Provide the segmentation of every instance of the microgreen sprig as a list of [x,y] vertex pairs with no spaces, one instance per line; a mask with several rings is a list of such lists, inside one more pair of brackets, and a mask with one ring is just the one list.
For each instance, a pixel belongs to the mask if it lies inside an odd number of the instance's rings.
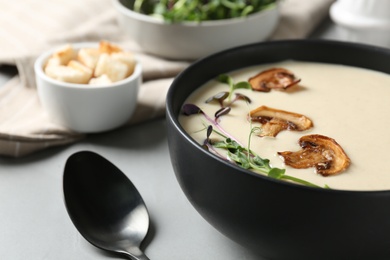
[[[222,74],[217,77],[217,81],[221,83],[227,84],[229,87],[229,91],[226,91],[220,92],[212,96],[205,101],[207,103],[214,102],[218,102],[221,107],[228,107],[232,105],[235,101],[242,100],[248,103],[252,103],[251,102],[250,98],[244,95],[239,93],[235,93],[235,90],[240,89],[252,89],[250,83],[245,81],[241,82],[239,82],[236,84],[234,83],[232,78],[226,74]],[[224,101],[228,98],[228,103],[224,105]],[[232,101],[232,98],[233,92],[235,95],[235,97]]]
[[222,110],[215,113],[215,118],[213,119],[209,116],[201,109],[197,106],[193,104],[184,104],[182,108],[182,113],[187,116],[198,114],[202,114],[205,118],[208,121],[213,125],[219,129],[225,136],[229,136],[230,138],[234,138],[226,131],[225,131],[219,123],[218,120],[219,117],[226,114],[230,112],[230,108],[222,108]]
[[[251,85],[247,81],[237,82],[239,83],[234,83],[233,78],[226,74],[220,74],[217,79],[219,82],[227,84],[229,86],[229,90],[228,95],[227,97],[229,102],[231,101],[231,98],[234,91],[238,89],[251,89]],[[241,99],[246,96],[240,94],[239,98]],[[247,96],[246,99],[250,104],[250,100]]]

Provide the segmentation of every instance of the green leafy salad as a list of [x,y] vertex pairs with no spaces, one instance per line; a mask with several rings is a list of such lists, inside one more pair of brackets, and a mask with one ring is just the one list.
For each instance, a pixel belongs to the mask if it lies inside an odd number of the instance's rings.
[[243,17],[272,7],[276,4],[277,0],[134,0],[133,11],[149,15],[163,19],[168,22],[198,21],[215,20],[228,19],[232,18]]

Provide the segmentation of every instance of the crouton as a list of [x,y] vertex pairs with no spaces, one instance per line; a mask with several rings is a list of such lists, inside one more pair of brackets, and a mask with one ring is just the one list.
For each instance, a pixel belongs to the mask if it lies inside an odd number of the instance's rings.
[[57,57],[52,57],[50,58],[49,58],[45,66],[45,67],[52,66],[56,66],[63,65],[65,64],[61,64],[61,60]]
[[102,53],[106,53],[110,54],[116,52],[122,52],[123,50],[118,46],[110,43],[106,41],[100,41],[99,46],[99,51]]
[[68,66],[62,65],[58,65],[60,66],[49,66],[45,68],[45,71],[46,75],[54,79],[65,82],[71,83],[84,84],[88,83],[90,77],[84,72],[80,70]]
[[136,61],[133,54],[129,52],[115,52],[117,53],[112,53],[110,56],[114,59],[120,61],[124,63],[128,66],[128,73],[127,73],[126,77],[131,75],[132,74],[134,70],[136,65]]
[[105,85],[127,78],[133,73],[136,65],[136,61],[132,53],[124,51],[119,47],[106,41],[100,41],[98,48],[82,48],[77,51],[73,49],[72,45],[68,44],[59,49],[49,57],[44,67],[45,73],[51,78],[66,82],[82,84]]
[[77,60],[84,64],[86,66],[92,69],[93,70],[95,69],[97,62],[101,53],[100,52],[98,49],[88,48],[84,48],[80,49],[77,56]]
[[85,74],[85,77],[88,78],[87,83],[91,77],[92,77],[93,73],[92,69],[75,60],[71,60],[68,64],[67,66],[81,71]]
[[91,78],[89,82],[87,83],[90,85],[108,85],[112,83],[112,82],[109,77],[105,74],[104,74],[100,76],[95,78]]
[[127,77],[129,70],[128,66],[124,63],[120,61],[114,59],[104,52],[103,54],[101,54],[95,69],[94,76],[97,77],[101,76],[101,75],[105,74],[109,77],[112,82],[115,82],[123,79]]
[[53,52],[52,58],[58,59],[58,60],[60,63],[60,65],[65,65],[71,60],[75,57],[76,52],[75,51],[70,44],[68,44],[58,49],[54,54]]

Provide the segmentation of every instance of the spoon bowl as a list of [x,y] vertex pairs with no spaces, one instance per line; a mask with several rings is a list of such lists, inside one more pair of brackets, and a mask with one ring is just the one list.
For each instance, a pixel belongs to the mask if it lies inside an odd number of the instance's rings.
[[147,256],[141,251],[140,246],[148,231],[149,227],[149,217],[147,209],[143,200],[137,189],[124,173],[109,161],[103,157],[95,153],[88,151],[81,151],[70,156],[67,161],[64,169],[63,184],[64,198],[67,211],[73,223],[84,238],[96,247],[106,250],[123,254],[135,260],[148,260]]

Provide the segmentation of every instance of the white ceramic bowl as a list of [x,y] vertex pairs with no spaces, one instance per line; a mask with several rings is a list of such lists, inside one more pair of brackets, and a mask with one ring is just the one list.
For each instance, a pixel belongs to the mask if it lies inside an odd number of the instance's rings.
[[[46,62],[56,49],[52,49],[39,56],[34,65],[38,93],[41,104],[53,121],[77,132],[86,133],[93,133],[107,131],[118,127],[127,122],[133,113],[136,106],[139,86],[141,85],[142,78],[141,74],[142,68],[138,62],[132,75],[125,79],[108,85],[100,86],[96,86],[81,84],[66,83],[50,78],[44,73],[43,68]],[[98,47],[98,43],[79,43],[72,45],[75,50],[86,47]]]
[[114,7],[117,11],[117,15],[118,21],[121,27],[140,47],[145,52],[158,56],[171,59],[190,60],[197,59],[215,52],[229,48],[251,43],[259,42],[267,39],[274,30],[279,20],[279,14],[278,5],[274,8],[269,9],[250,15],[247,17],[221,20],[196,22],[186,22],[175,24],[170,24],[153,17],[135,12],[122,4],[122,0],[113,0]]
[[330,16],[335,23],[339,25],[339,32],[342,39],[355,42],[359,42],[386,47],[390,47],[390,0],[339,0],[332,4],[330,11]]

